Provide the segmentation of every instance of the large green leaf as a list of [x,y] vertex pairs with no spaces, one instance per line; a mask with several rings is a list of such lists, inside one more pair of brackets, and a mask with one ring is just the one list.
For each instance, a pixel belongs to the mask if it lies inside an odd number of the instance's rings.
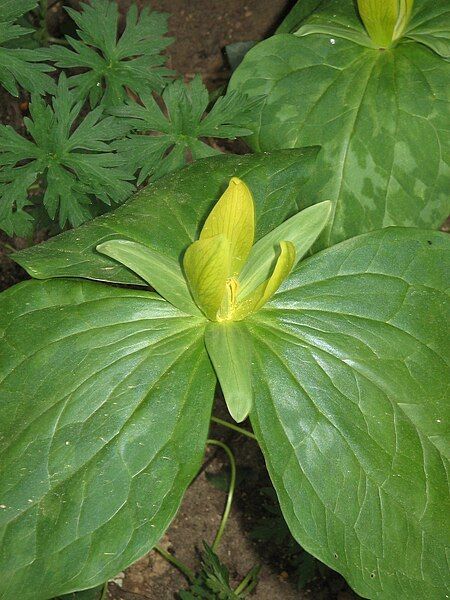
[[431,12],[428,21],[418,0],[408,34],[415,39],[404,38],[393,48],[383,51],[373,47],[355,11],[355,3],[350,0],[321,2],[319,10],[303,21],[296,35],[279,34],[257,45],[250,50],[232,77],[230,87],[254,96],[265,95],[265,101],[254,115],[255,135],[249,139],[254,149],[261,151],[318,144],[322,147],[314,177],[310,179],[303,196],[308,204],[328,200],[333,202],[334,212],[329,228],[321,237],[317,247],[325,247],[363,232],[393,225],[439,228],[449,211],[448,190],[450,149],[448,131],[449,123],[450,64],[428,46],[445,44],[442,30],[450,12],[447,2],[426,3]]
[[419,598],[437,600],[444,598],[448,575],[445,548],[449,535],[446,469],[448,465],[448,376],[449,348],[445,330],[450,318],[448,295],[450,264],[450,242],[446,234],[408,229],[388,229],[347,241],[302,262],[269,304],[245,322],[253,342],[255,400],[251,419],[286,519],[293,534],[307,550],[343,574],[356,591],[366,597],[386,600]]
[[243,179],[251,189],[255,201],[256,217],[256,239],[260,238],[285,220],[298,212],[300,206],[308,203],[303,191],[306,183],[313,171],[316,160],[318,148],[282,151],[273,155],[221,156],[198,160],[194,164],[155,183],[133,197],[130,201],[113,212],[98,218],[85,225],[56,237],[47,242],[16,254],[14,258],[35,278],[59,277],[82,277],[114,282],[145,285],[144,281],[125,267],[96,251],[96,245],[111,239],[127,239],[147,245],[157,252],[180,263],[180,256],[199,234],[204,221],[233,176]]
[[182,495],[200,466],[207,435],[215,381],[203,340],[205,319],[185,315],[153,293],[65,279],[23,283],[0,295],[0,450],[1,454],[0,507],[1,530],[0,593],[2,600],[40,600],[102,583],[141,556],[159,540],[178,508]]

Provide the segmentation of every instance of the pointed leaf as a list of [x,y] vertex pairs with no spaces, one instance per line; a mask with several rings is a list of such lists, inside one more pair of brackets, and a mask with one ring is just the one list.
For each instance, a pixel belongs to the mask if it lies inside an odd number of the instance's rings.
[[354,238],[302,262],[269,304],[245,322],[252,336],[255,368],[253,378],[255,400],[251,419],[290,530],[306,550],[343,574],[359,595],[376,600],[421,598],[440,600],[447,592],[448,575],[446,553],[449,503],[446,471],[449,455],[447,430],[449,345],[444,324],[449,322],[448,275],[450,271],[450,239],[444,233],[394,228]]
[[245,183],[234,176],[225,191],[208,216],[200,234],[200,240],[223,234],[230,243],[231,261],[231,270],[228,276],[237,276],[246,260],[252,247],[254,239],[254,205],[251,192]]
[[222,234],[214,237],[198,240],[189,246],[184,256],[183,263],[186,277],[194,300],[206,316],[211,320],[215,320],[225,294],[227,280],[229,276],[231,260],[229,242]]
[[205,333],[205,339],[206,347],[220,384],[230,414],[236,422],[241,422],[246,418],[251,410],[253,397],[251,377],[252,371],[252,349],[249,337],[246,333],[244,323],[228,322],[208,324]]
[[120,262],[140,276],[164,298],[176,307],[188,314],[201,315],[188,290],[187,283],[179,263],[172,259],[142,244],[126,240],[112,240],[98,245],[96,250]]
[[310,248],[325,227],[330,216],[331,202],[321,202],[323,203],[309,207],[287,220],[258,241],[252,248],[250,255],[239,277],[240,285],[239,298],[243,300],[262,283],[269,278],[278,254],[279,244],[283,241],[290,241],[295,247],[295,260],[298,262]]
[[0,596],[5,600],[41,600],[101,584],[146,553],[162,536],[178,508],[182,495],[200,467],[209,426],[215,379],[203,342],[204,320],[185,315],[152,293],[72,280],[21,283],[0,295],[0,458],[2,466],[0,480],[0,520],[2,548],[0,559]]

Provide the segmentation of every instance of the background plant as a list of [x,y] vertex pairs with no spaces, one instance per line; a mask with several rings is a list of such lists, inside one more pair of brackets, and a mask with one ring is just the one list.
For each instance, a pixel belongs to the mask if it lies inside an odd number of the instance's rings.
[[17,23],[18,19],[32,10],[37,6],[37,0],[0,0],[0,83],[12,96],[19,96],[18,86],[36,94],[41,94],[54,90],[54,82],[47,73],[53,70],[51,66],[44,63],[45,55],[40,49],[34,49],[15,47],[11,47],[13,42],[17,46],[22,38],[33,32],[33,28]]
[[[450,44],[448,35],[450,12],[447,0],[421,0],[401,2],[336,0],[322,2],[301,0],[280,29],[281,33],[262,42],[249,51],[231,79],[230,88],[255,96],[265,96],[260,109],[253,112],[255,132],[248,140],[254,150],[262,151],[319,144],[323,149],[316,175],[310,182],[307,192],[308,203],[330,200],[334,203],[334,215],[318,246],[325,247],[362,232],[392,225],[439,228],[449,213],[448,190],[450,149],[448,145],[450,70],[448,60]],[[394,33],[399,7],[405,7],[401,24]]]
[[[125,119],[133,133],[115,144],[117,151],[126,158],[128,166],[132,172],[139,171],[138,185],[150,176],[154,180],[168,173],[184,166],[189,158],[196,159],[220,154],[220,151],[204,142],[202,138],[232,139],[249,135],[253,132],[245,126],[251,119],[251,113],[259,105],[259,98],[249,101],[246,96],[237,91],[218,98],[207,113],[210,94],[197,74],[189,84],[185,84],[179,79],[167,85],[162,94],[165,110],[161,109],[153,95],[145,92],[141,96],[142,104],[130,101],[119,108],[110,110],[112,114]],[[144,132],[148,135],[138,135]]]
[[68,224],[76,226],[91,218],[98,209],[98,201],[107,205],[121,203],[129,197],[135,188],[131,182],[134,174],[126,168],[125,161],[112,148],[111,141],[123,136],[127,129],[126,123],[105,115],[102,107],[98,107],[80,119],[79,115],[82,105],[69,90],[65,76],[61,75],[57,89],[50,106],[39,96],[34,96],[29,106],[30,118],[26,117],[24,123],[30,139],[20,135],[10,126],[0,125],[0,225],[9,234],[29,235],[32,231],[33,217],[27,209],[31,203],[28,194],[29,188],[38,182],[44,191],[43,204],[50,218],[58,221],[61,228]]
[[[244,127],[259,99],[250,101],[242,94],[234,92],[218,98],[210,107],[208,91],[197,76],[189,86],[176,79],[165,86],[173,72],[165,67],[166,57],[161,53],[172,41],[166,36],[168,15],[145,9],[139,13],[133,4],[128,12],[124,32],[119,36],[117,3],[106,0],[95,0],[90,4],[81,4],[81,12],[66,9],[77,25],[78,39],[66,36],[70,49],[59,45],[33,50],[0,48],[0,84],[3,72],[5,88],[17,94],[17,87],[11,78],[15,74],[17,81],[33,92],[29,118],[25,117],[26,136],[20,135],[9,126],[0,125],[0,228],[9,235],[30,236],[33,232],[41,201],[47,217],[58,222],[60,228],[78,225],[128,198],[136,187],[149,178],[153,180],[184,165],[188,161],[220,152],[203,141],[206,137],[229,138],[248,135],[253,131]],[[26,0],[13,4],[4,2],[0,35],[23,36],[32,30],[11,24],[11,19],[33,8],[37,3]],[[24,64],[24,59],[31,57],[54,61],[63,71],[57,87],[47,73],[53,68],[43,63]],[[167,115],[160,109],[152,91],[161,92]],[[47,91],[53,94],[48,101],[38,96]],[[72,69],[82,67],[84,72],[72,74]],[[126,118],[116,119],[106,111]],[[2,72],[2,55],[6,66]]]
[[104,0],[91,0],[90,4],[81,3],[81,11],[66,9],[78,27],[77,32],[79,39],[66,36],[70,49],[58,45],[50,47],[45,55],[61,68],[82,68],[85,72],[70,76],[68,83],[78,100],[88,97],[91,108],[100,103],[106,106],[114,106],[122,104],[127,97],[127,89],[138,95],[154,91],[162,91],[167,78],[174,73],[164,66],[167,59],[161,52],[173,41],[166,36],[168,15],[145,8],[139,13],[136,5],[132,4],[127,14],[125,30],[118,35],[119,15],[117,3]]

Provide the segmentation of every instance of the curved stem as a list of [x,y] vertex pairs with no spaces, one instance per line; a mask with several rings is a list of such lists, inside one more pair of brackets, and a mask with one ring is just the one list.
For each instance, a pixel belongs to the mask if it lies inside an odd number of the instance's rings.
[[227,454],[230,464],[230,482],[226,504],[219,527],[212,545],[212,550],[215,552],[221,540],[230,512],[236,484],[236,465],[233,453],[227,445],[218,440],[208,439],[206,444],[218,446],[223,449]]
[[212,416],[211,421],[228,428],[233,430],[250,438],[251,439],[256,440],[256,436],[251,432],[245,429],[234,424],[214,416]]
[[101,600],[106,600],[108,591],[108,582],[106,582],[103,588],[102,593],[100,599]]
[[195,576],[194,572],[188,567],[163,548],[159,546],[155,546],[154,549],[169,562],[175,566],[178,570],[184,574],[191,583],[193,583]]
[[66,46],[70,46],[70,45],[65,39],[53,37],[54,36],[48,36],[47,41],[56,44]]

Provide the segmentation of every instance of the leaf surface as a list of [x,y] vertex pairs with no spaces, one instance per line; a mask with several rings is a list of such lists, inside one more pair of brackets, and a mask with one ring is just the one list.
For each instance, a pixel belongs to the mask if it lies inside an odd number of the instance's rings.
[[5,600],[41,600],[101,584],[146,553],[161,537],[176,512],[182,496],[200,466],[204,450],[216,380],[203,344],[204,319],[185,315],[151,292],[117,288],[93,282],[54,280],[43,282],[25,282],[0,295],[0,400],[1,404],[0,447],[2,470],[0,486],[2,552],[0,556],[0,597]]
[[[392,225],[439,228],[450,210],[448,197],[449,161],[450,152],[448,131],[450,64],[423,44],[404,37],[393,49],[382,51],[372,47],[351,1],[322,3],[320,11],[303,21],[296,35],[279,34],[257,45],[249,51],[231,79],[230,90],[237,89],[251,97],[265,96],[260,109],[253,112],[257,133],[247,139],[255,150],[264,151],[317,144],[322,146],[315,175],[306,187],[307,205],[325,200],[333,201],[333,213],[329,225],[315,247],[320,249],[364,232]],[[434,36],[434,43],[445,42],[438,28],[446,29],[447,15],[439,1],[440,13],[427,3],[435,18],[428,34],[425,17],[415,13],[410,24],[412,36]]]
[[287,523],[302,547],[344,575],[355,590],[364,597],[437,600],[444,597],[448,575],[445,548],[449,536],[446,468],[448,464],[448,395],[449,349],[445,328],[450,316],[449,297],[450,247],[448,236],[440,233],[394,228],[360,236],[320,253],[300,264],[273,299],[245,323],[253,341],[255,406],[251,414],[252,425],[260,443]]

